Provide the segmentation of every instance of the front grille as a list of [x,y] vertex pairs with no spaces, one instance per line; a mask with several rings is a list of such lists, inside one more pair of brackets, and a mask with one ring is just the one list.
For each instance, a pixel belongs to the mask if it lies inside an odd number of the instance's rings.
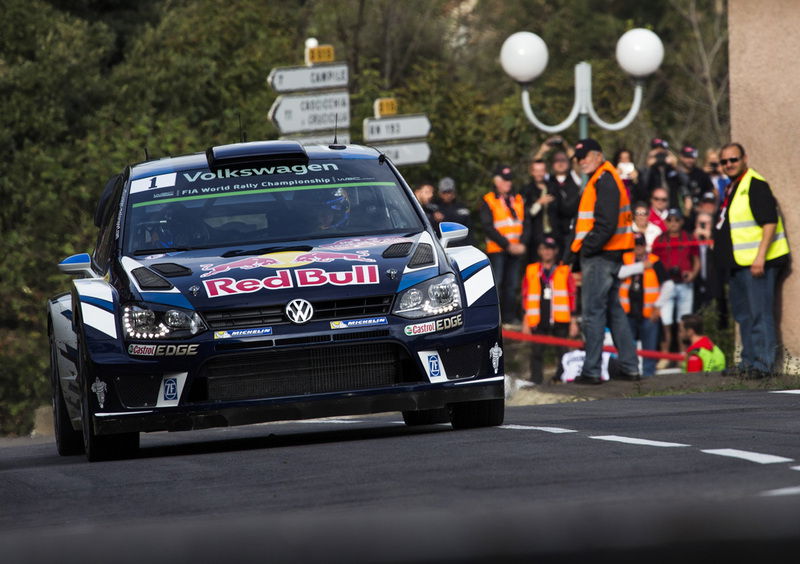
[[208,312],[204,314],[209,327],[213,330],[221,330],[243,328],[252,328],[272,325],[286,322],[282,306],[273,306],[269,307],[264,307]]
[[[212,330],[223,330],[241,328],[250,328],[277,325],[290,323],[284,312],[284,305],[275,306],[218,311],[204,313],[205,319]],[[386,315],[390,312],[393,295],[342,299],[313,302],[314,314],[312,321],[343,319],[363,316]]]
[[[390,343],[371,343],[324,346],[313,348],[275,350],[227,355],[213,359],[205,364],[196,380],[198,389],[204,393],[191,393],[189,397],[199,402],[205,394],[208,401],[225,401],[350,391],[391,386],[404,383],[404,367],[408,364],[406,355],[398,345]],[[409,370],[409,377],[414,381],[420,377]]]
[[161,383],[161,376],[158,374],[131,374],[122,376],[115,376],[114,381],[115,386],[120,401],[125,407],[129,408],[152,407],[156,405]]

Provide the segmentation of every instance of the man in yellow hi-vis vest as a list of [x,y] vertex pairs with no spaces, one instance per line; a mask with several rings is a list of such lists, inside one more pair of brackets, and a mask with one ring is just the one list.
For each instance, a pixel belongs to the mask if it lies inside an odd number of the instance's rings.
[[733,317],[739,325],[742,347],[740,364],[728,372],[752,378],[762,378],[772,374],[777,348],[774,314],[774,294],[779,273],[789,262],[789,247],[778,205],[769,185],[763,177],[748,166],[748,159],[743,146],[738,143],[730,143],[721,149],[720,160],[724,173],[732,180],[726,190],[724,201],[719,211],[713,232],[715,261],[719,271],[729,273],[729,300]]
[[577,256],[582,274],[581,302],[586,356],[581,374],[574,381],[580,384],[600,384],[602,354],[605,326],[609,327],[615,345],[619,353],[620,379],[640,380],[636,349],[626,315],[620,303],[618,273],[622,264],[622,255],[634,248],[631,207],[627,191],[614,166],[604,158],[601,146],[595,139],[583,139],[576,144],[574,155],[582,172],[590,177],[583,190],[574,229],[574,239],[570,247],[572,257]]

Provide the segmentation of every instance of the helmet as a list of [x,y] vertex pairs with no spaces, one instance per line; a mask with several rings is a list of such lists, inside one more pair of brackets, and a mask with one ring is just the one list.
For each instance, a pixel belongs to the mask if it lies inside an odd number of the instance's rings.
[[344,188],[338,188],[337,189],[323,192],[320,196],[320,200],[316,207],[318,215],[318,227],[323,230],[334,229],[342,227],[349,221],[350,215],[350,200],[348,194]]

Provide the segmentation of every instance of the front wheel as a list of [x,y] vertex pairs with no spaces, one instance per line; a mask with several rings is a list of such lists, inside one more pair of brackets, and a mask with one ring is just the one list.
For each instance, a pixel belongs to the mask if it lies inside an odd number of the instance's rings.
[[54,431],[58,453],[62,456],[68,456],[80,454],[84,452],[82,433],[73,428],[62,392],[58,370],[58,353],[52,333],[50,339],[51,382],[52,394],[52,402],[54,425]]
[[451,423],[454,429],[462,429],[497,426],[502,425],[504,418],[504,398],[485,400],[450,404],[450,417]]
[[[91,462],[123,458],[133,455],[139,449],[139,433],[135,432],[110,435],[97,435],[94,431],[92,423],[91,408],[93,397],[97,392],[92,390],[93,382],[89,382],[90,377],[86,368],[85,352],[79,344],[78,377],[81,383],[81,416],[83,441],[87,458]],[[98,378],[97,382],[103,383]]]

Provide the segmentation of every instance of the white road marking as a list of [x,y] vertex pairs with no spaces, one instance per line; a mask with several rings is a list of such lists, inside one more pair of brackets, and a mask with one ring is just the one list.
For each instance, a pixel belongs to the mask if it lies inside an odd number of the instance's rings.
[[504,429],[521,430],[534,430],[557,434],[566,433],[574,433],[578,431],[574,430],[556,427],[527,426],[525,425],[514,425],[510,424],[499,426]]
[[794,466],[789,469],[793,470],[800,471],[800,466]]
[[800,394],[800,390],[778,390],[776,391],[772,391],[769,393],[774,393],[793,394]]
[[742,459],[761,464],[771,464],[789,462],[793,462],[793,459],[772,455],[758,453],[734,449],[711,449],[709,450],[702,450],[703,453],[718,455]]
[[311,424],[352,424],[365,423],[361,420],[349,419],[318,419],[316,420],[302,420],[292,421],[292,423]]
[[777,489],[773,490],[769,490],[761,493],[760,496],[779,496],[796,495],[800,494],[800,485],[795,487],[790,487]]
[[607,435],[603,436],[591,436],[588,438],[630,444],[647,446],[664,447],[668,448],[673,447],[687,447],[692,446],[687,444],[658,441],[612,435]]

